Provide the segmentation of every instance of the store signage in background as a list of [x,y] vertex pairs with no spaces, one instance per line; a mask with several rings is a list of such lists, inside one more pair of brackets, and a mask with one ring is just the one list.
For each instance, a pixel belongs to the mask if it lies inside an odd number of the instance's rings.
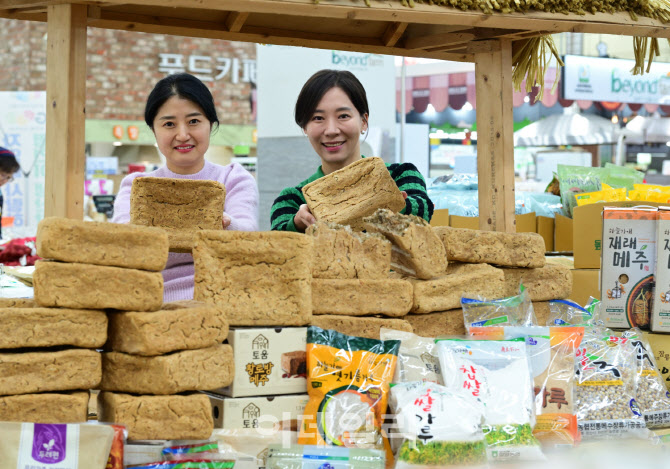
[[564,59],[565,66],[562,71],[563,98],[570,100],[587,100],[632,103],[670,104],[670,63],[653,63],[649,72],[642,75],[632,75],[631,71],[634,66],[634,60],[628,60],[566,55]]
[[16,156],[22,170],[14,174],[14,180],[1,188],[4,198],[4,206],[3,215],[14,218],[13,226],[3,230],[4,237],[15,237],[34,236],[37,230],[37,224],[44,216],[45,184],[46,92],[0,92],[0,107],[3,111],[0,115],[0,146],[10,149]]
[[256,60],[224,57],[211,58],[211,56],[197,55],[184,56],[183,54],[177,54],[159,53],[159,71],[168,74],[186,72],[193,74],[201,80],[205,82],[217,81],[225,78],[232,83],[236,84],[240,82],[247,83],[256,83]]

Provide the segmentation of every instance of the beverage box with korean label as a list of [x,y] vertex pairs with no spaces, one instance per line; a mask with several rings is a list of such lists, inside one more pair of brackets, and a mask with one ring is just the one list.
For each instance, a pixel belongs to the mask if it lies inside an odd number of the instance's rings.
[[285,327],[283,328],[231,328],[228,335],[228,343],[233,347],[234,371],[234,379],[231,385],[212,391],[218,394],[234,397],[243,397],[267,395],[298,394],[306,394],[306,343],[307,327]]
[[302,419],[305,407],[309,399],[308,394],[233,398],[222,396],[212,393],[207,393],[211,401],[215,428],[234,429],[269,429],[298,431],[298,421]]
[[658,209],[654,207],[604,207],[603,213],[602,255],[601,266],[601,314],[605,326],[615,328],[639,327],[645,329],[649,328],[654,287],[654,276],[656,260],[656,244]]
[[655,292],[653,298],[651,322],[651,330],[655,332],[670,332],[670,207],[663,206],[659,208],[657,227],[657,241],[656,246],[657,250],[655,280]]

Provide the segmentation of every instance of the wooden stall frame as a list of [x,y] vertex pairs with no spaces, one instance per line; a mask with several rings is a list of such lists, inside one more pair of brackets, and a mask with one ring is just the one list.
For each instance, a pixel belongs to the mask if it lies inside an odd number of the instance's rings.
[[46,181],[45,215],[82,219],[85,163],[84,147],[86,27],[91,27],[293,46],[475,62],[476,84],[478,100],[477,110],[480,229],[514,232],[514,196],[511,55],[514,43],[532,37],[559,32],[577,32],[670,38],[670,26],[646,17],[633,20],[628,13],[569,15],[535,12],[507,14],[459,10],[442,6],[418,3],[412,8],[402,6],[398,0],[370,0],[369,6],[362,0],[280,0],[117,0],[73,2],[69,0],[0,0],[0,17],[48,22]]

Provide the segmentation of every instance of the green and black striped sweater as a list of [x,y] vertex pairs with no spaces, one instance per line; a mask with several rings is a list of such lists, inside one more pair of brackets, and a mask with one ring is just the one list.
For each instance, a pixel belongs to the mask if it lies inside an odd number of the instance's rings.
[[[386,163],[387,168],[400,190],[407,192],[406,207],[399,213],[416,215],[430,221],[433,214],[434,206],[427,193],[424,178],[412,163],[392,164]],[[297,186],[284,189],[275,200],[271,209],[271,229],[282,231],[298,231],[294,223],[294,217],[301,205],[307,203],[302,193],[302,187],[324,176],[321,165],[317,172]]]

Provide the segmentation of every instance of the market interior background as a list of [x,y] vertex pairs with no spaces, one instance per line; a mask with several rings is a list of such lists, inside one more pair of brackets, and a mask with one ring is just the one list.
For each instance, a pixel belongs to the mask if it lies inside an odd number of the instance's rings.
[[[319,160],[293,119],[293,107],[301,84],[315,71],[322,68],[349,69],[359,77],[369,93],[372,126],[363,146],[363,154],[383,157],[387,162],[410,161],[433,183],[437,178],[459,174],[476,174],[476,102],[473,64],[255,44],[88,28],[86,127],[86,218],[104,221],[109,216],[113,198],[123,177],[131,171],[150,171],[164,162],[142,117],[146,95],[158,79],[177,70],[191,72],[207,82],[213,92],[222,126],[213,136],[207,159],[220,164],[238,161],[257,177],[261,198],[260,229],[269,229],[269,207],[282,188],[296,184],[313,173]],[[646,173],[647,182],[670,185],[670,165],[665,164],[670,148],[670,87],[661,79],[654,85],[617,82],[621,100],[598,94],[602,90],[593,85],[593,99],[569,99],[560,76],[576,70],[583,87],[599,73],[609,73],[614,81],[614,67],[631,69],[633,56],[632,38],[576,33],[563,33],[554,36],[560,54],[572,59],[563,72],[551,67],[545,78],[545,91],[540,100],[538,88],[514,93],[515,165],[517,191],[544,192],[558,163],[600,167],[608,163],[631,166]],[[46,54],[46,23],[0,19],[0,145],[15,151],[23,169],[3,190],[5,201],[3,220],[7,237],[33,236],[44,211],[44,185]],[[661,55],[654,63],[666,78],[670,74],[670,47],[661,40]],[[640,97],[640,102],[628,102],[634,91]],[[637,93],[636,86],[650,93]]]

